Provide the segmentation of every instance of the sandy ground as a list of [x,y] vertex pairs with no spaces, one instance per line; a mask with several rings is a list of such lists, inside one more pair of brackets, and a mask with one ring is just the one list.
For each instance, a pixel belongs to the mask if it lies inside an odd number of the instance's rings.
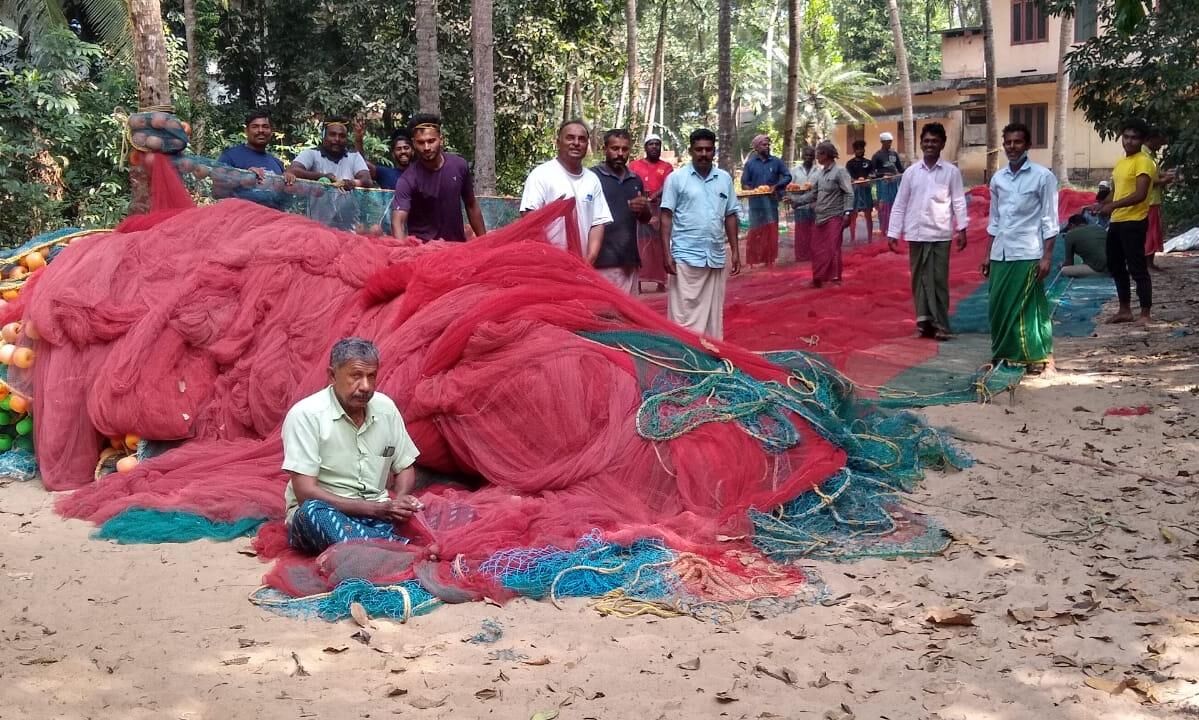
[[[90,540],[87,524],[57,518],[50,496],[35,484],[0,483],[0,638],[0,718],[362,718],[401,715],[420,718],[663,718],[1116,719],[1199,716],[1199,528],[1195,527],[1194,481],[1199,474],[1198,305],[1191,280],[1199,258],[1168,257],[1157,277],[1158,320],[1147,329],[1101,327],[1097,337],[1058,341],[1059,374],[1026,385],[991,404],[929,409],[929,420],[1001,445],[967,444],[979,463],[967,472],[930,475],[911,503],[943,520],[958,539],[942,557],[814,566],[828,585],[830,599],[783,616],[719,627],[689,619],[603,619],[582,600],[562,610],[536,602],[448,607],[404,625],[380,622],[367,645],[353,639],[354,625],[298,621],[270,614],[246,602],[265,567],[244,552],[249,542],[124,547]],[[488,617],[500,622],[505,634],[493,644],[464,643]],[[1104,416],[1109,407],[1148,405],[1152,412],[1138,417]],[[1026,448],[1091,461],[1083,466],[1006,448]],[[935,612],[970,624],[934,626],[926,618]]]

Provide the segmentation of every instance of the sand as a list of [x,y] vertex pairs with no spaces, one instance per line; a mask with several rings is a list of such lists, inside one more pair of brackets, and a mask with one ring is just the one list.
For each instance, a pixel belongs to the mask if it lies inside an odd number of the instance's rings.
[[[1158,319],[1147,328],[1101,326],[1096,337],[1058,341],[1058,374],[1028,383],[991,404],[930,408],[928,420],[1001,445],[965,444],[979,462],[966,472],[931,474],[911,499],[912,506],[940,518],[957,539],[942,557],[847,564],[808,563],[828,584],[827,600],[769,620],[748,618],[724,627],[688,619],[602,618],[582,600],[561,609],[531,601],[447,607],[403,625],[378,621],[365,645],[351,621],[333,624],[292,620],[260,610],[246,600],[266,568],[249,553],[249,541],[126,547],[90,539],[86,523],[60,520],[40,485],[0,481],[0,624],[0,718],[451,718],[668,718],[1117,719],[1199,716],[1199,529],[1195,523],[1195,480],[1199,475],[1199,377],[1199,308],[1190,282],[1199,258],[1169,257],[1161,263],[1168,272],[1157,275]],[[501,624],[503,636],[490,645],[465,642],[489,617]],[[1092,461],[1098,468],[1006,449],[1026,448]],[[1149,405],[1144,416],[1106,416],[1107,408]],[[936,625],[930,614],[969,625]]]

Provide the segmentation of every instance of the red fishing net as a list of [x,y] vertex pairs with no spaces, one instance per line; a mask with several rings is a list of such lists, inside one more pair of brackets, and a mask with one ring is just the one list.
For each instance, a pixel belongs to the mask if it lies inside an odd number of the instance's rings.
[[[583,336],[581,332],[640,331],[709,350],[757,379],[785,381],[788,373],[735,346],[701,341],[634,299],[618,293],[577,258],[545,244],[545,228],[571,211],[569,202],[555,204],[471,244],[424,244],[344,233],[243,201],[231,200],[200,208],[161,210],[131,219],[112,234],[84,239],[66,249],[25,300],[26,321],[41,338],[35,373],[38,450],[45,485],[52,489],[81,488],[59,503],[63,514],[99,522],[133,507],[193,511],[220,522],[246,517],[280,518],[283,513],[280,424],[291,403],[325,386],[328,351],[337,338],[356,334],[376,341],[383,357],[378,389],[398,402],[427,469],[487,478],[480,490],[443,489],[429,494],[422,524],[408,533],[439,546],[443,558],[477,563],[498,549],[558,544],[569,547],[596,527],[615,543],[656,536],[677,549],[719,556],[715,537],[747,534],[749,507],[769,509],[806,491],[841,467],[845,456],[794,415],[800,444],[782,452],[768,451],[758,437],[715,423],[701,424],[672,439],[651,443],[636,432],[637,411],[661,359],[633,355]],[[127,433],[155,440],[187,440],[182,446],[126,472],[92,480],[103,437]],[[292,593],[314,592],[339,573],[284,566],[272,576],[273,584]],[[261,548],[276,555],[284,545],[277,523],[263,531]]]

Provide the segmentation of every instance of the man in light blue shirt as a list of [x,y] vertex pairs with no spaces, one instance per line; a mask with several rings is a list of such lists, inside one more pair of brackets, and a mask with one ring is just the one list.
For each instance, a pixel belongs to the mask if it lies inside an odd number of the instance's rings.
[[[668,315],[673,321],[698,333],[719,339],[723,338],[723,305],[728,274],[738,274],[741,264],[738,245],[738,204],[731,176],[713,165],[716,137],[711,130],[701,128],[691,133],[689,151],[693,162],[668,176],[663,190],[660,229],[668,278]],[[726,243],[732,252],[731,273],[726,270],[727,258]]]
[[1052,322],[1043,282],[1050,272],[1054,241],[1059,231],[1057,180],[1048,169],[1029,160],[1026,153],[1030,144],[1030,130],[1023,124],[1013,123],[1003,129],[1003,148],[1010,162],[992,177],[990,184],[990,213],[988,227],[988,251],[980,270],[989,278],[989,315],[992,340],[992,361],[1023,365],[1030,374],[1040,374],[1052,360]]

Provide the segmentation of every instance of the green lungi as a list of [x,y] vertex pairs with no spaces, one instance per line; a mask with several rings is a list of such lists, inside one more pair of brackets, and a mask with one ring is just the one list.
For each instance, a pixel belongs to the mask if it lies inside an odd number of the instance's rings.
[[992,358],[1018,364],[1034,364],[1047,362],[1052,357],[1052,322],[1049,305],[1042,282],[1038,277],[1038,260],[1018,261],[991,261],[989,276],[989,317],[992,340]]
[[946,333],[950,332],[949,321],[949,271],[950,241],[938,242],[912,242],[908,243],[912,291],[915,307],[917,324],[930,323],[933,327]]

